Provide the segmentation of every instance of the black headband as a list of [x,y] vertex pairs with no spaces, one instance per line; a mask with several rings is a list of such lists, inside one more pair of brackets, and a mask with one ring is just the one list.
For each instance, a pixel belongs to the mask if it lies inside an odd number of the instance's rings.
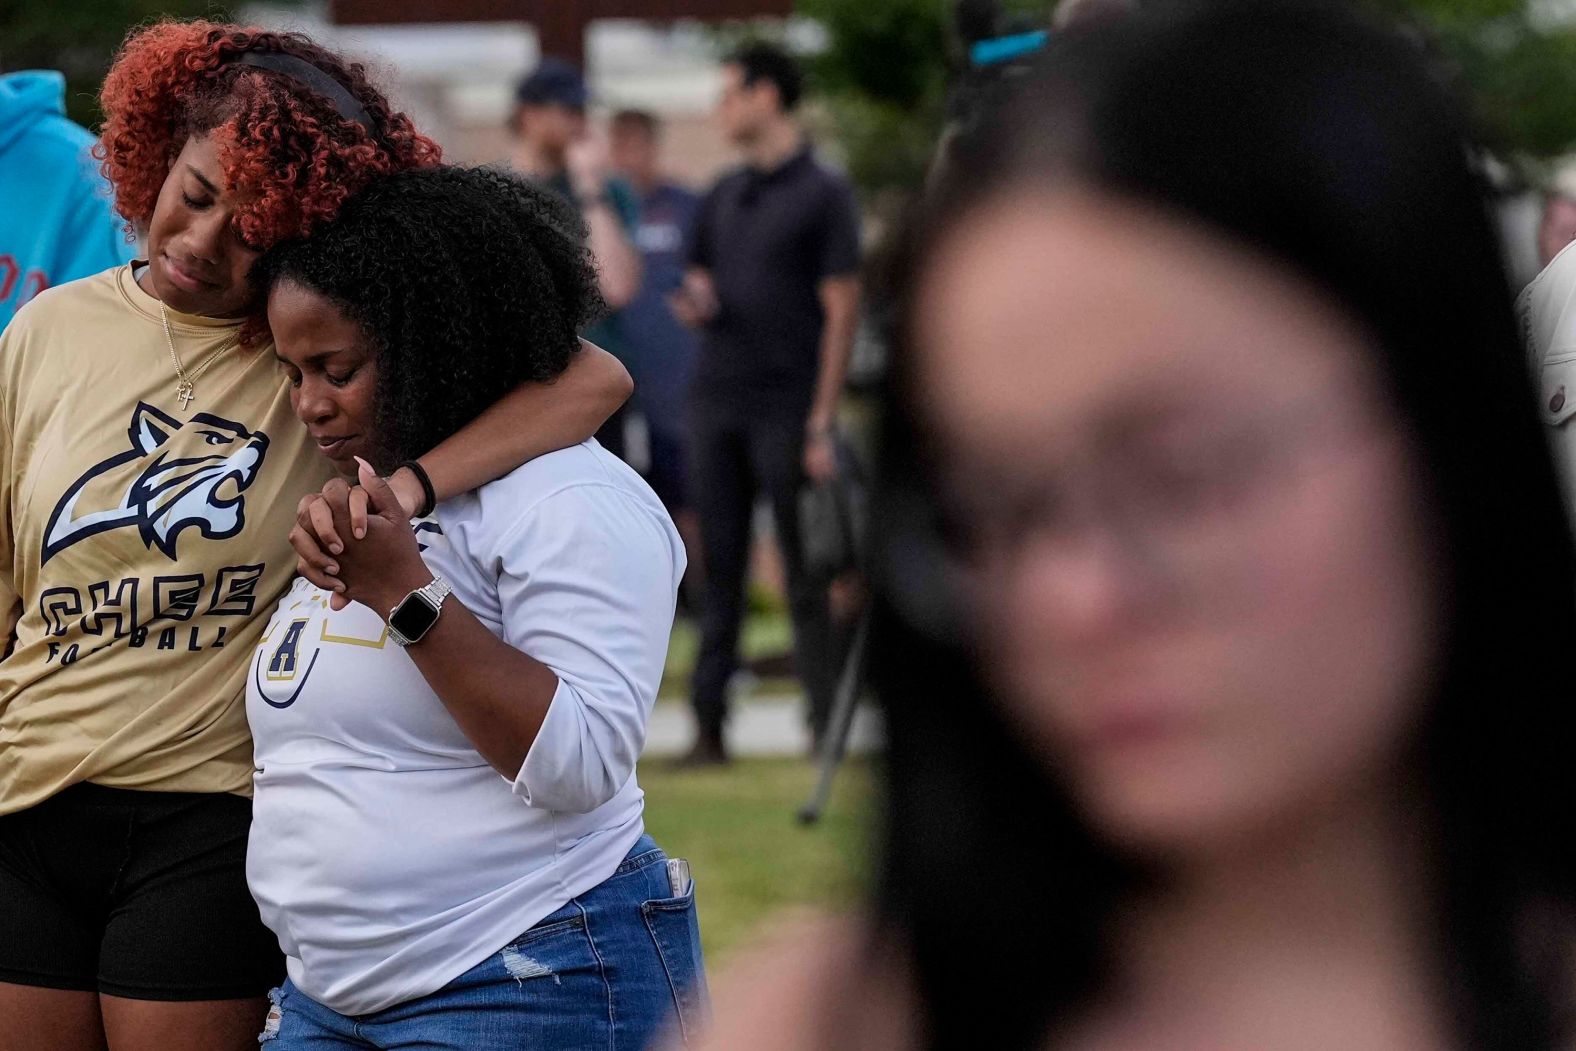
[[290,78],[326,98],[345,119],[357,122],[371,135],[375,137],[375,126],[367,111],[344,86],[318,67],[300,58],[282,52],[245,52],[234,60],[238,63],[270,70]]

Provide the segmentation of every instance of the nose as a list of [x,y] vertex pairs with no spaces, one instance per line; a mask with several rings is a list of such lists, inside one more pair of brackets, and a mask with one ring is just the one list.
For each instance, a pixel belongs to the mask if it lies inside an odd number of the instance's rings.
[[298,418],[309,426],[324,423],[332,419],[337,412],[337,404],[333,399],[330,387],[320,379],[310,376],[304,376],[299,385],[293,391],[293,407]]
[[1069,535],[1025,537],[1010,567],[1002,564],[995,575],[1003,613],[1028,633],[1058,647],[1096,646],[1123,636],[1154,610],[1163,583],[1127,544],[1105,529],[1080,529]]
[[229,213],[226,209],[215,207],[209,209],[207,213],[196,217],[189,225],[185,248],[192,256],[212,266],[218,266],[224,258],[226,250],[232,239]]

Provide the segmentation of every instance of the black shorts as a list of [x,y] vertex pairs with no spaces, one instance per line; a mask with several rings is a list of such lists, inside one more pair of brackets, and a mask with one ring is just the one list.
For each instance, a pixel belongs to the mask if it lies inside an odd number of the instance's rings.
[[276,938],[262,923],[245,880],[245,861],[251,801],[234,795],[145,792],[79,784],[30,809],[0,817],[0,982],[47,988],[90,991],[139,1000],[192,1001],[261,997],[284,979],[284,961]]

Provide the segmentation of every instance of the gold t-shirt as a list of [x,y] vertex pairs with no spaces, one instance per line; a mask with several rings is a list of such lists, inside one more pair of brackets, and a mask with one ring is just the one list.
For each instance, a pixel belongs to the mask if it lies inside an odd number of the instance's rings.
[[277,600],[293,578],[295,560],[287,541],[299,497],[322,485],[332,471],[291,411],[289,390],[269,345],[248,350],[233,346],[238,324],[170,312],[173,339],[189,374],[220,353],[195,379],[195,398],[183,409],[158,302],[139,287],[128,265],[48,290],[18,313],[0,337],[0,626],[14,633],[14,649],[0,664],[0,815],[33,806],[77,781],[144,790],[248,793],[253,770],[243,691],[248,660]]

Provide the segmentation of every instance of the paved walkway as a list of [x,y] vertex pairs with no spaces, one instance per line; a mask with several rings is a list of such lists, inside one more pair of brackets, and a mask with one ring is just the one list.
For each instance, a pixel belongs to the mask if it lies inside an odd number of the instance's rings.
[[[810,743],[809,734],[803,719],[803,699],[795,694],[771,697],[756,697],[733,706],[728,727],[727,740],[730,754],[740,757],[807,757]],[[687,703],[666,700],[656,705],[649,726],[644,757],[664,758],[682,755],[694,741],[693,713]],[[857,709],[850,740],[850,754],[863,754],[879,749],[881,739],[879,715],[870,705],[862,705]]]

